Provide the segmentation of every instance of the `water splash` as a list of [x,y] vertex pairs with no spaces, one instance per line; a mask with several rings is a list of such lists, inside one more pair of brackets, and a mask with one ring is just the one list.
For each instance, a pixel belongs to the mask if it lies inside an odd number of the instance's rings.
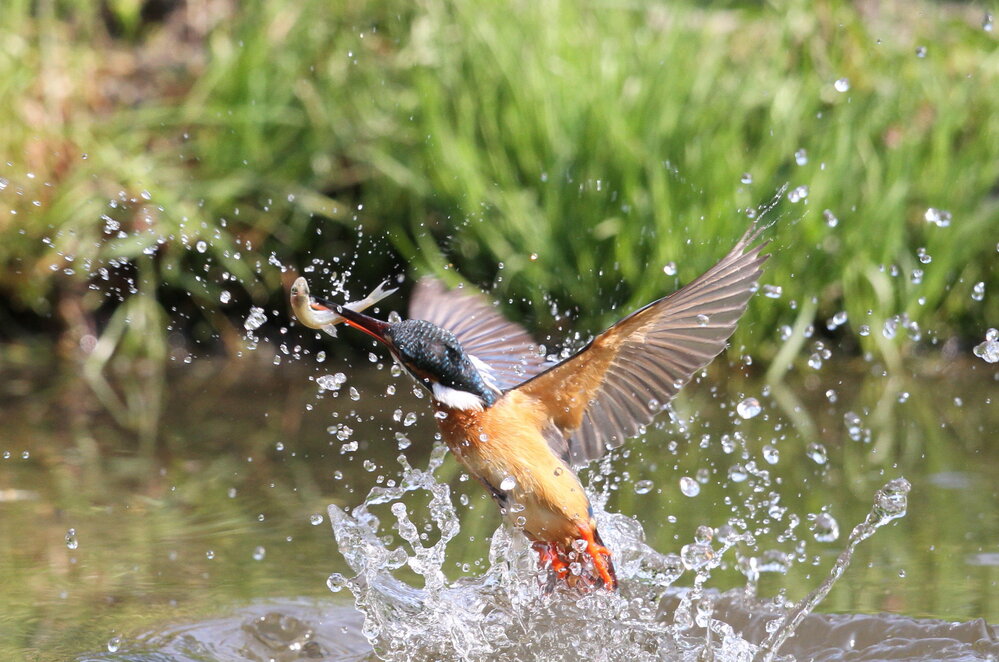
[[865,520],[854,528],[848,539],[846,548],[841,552],[829,574],[822,584],[792,608],[782,623],[763,644],[758,655],[754,658],[754,662],[769,662],[774,659],[775,654],[828,593],[850,564],[856,546],[874,534],[876,530],[893,520],[903,517],[907,510],[907,497],[912,485],[902,477],[890,481],[876,494],[874,506]]
[[[857,545],[887,523],[905,514],[909,483],[899,477],[878,491],[874,505],[864,522],[855,527],[828,578],[798,604],[764,603],[753,598],[758,573],[780,565],[786,573],[790,558],[773,550],[754,558],[743,553],[756,545],[751,533],[728,526],[699,528],[692,543],[684,545],[679,554],[663,554],[646,545],[641,524],[626,516],[604,512],[602,495],[593,495],[595,515],[605,542],[613,549],[621,586],[618,594],[601,591],[581,593],[549,581],[524,535],[504,525],[493,534],[485,573],[450,581],[443,572],[447,547],[460,531],[449,487],[434,478],[447,452],[440,446],[433,451],[427,470],[413,469],[402,455],[398,458],[403,470],[398,483],[373,488],[364,502],[349,512],[331,505],[328,513],[339,549],[356,576],[331,575],[329,585],[332,591],[350,590],[364,619],[362,630],[378,657],[385,660],[612,659],[623,655],[638,660],[728,660],[744,662],[772,662],[792,635],[845,571]],[[721,594],[706,587],[713,571],[735,561],[751,581],[748,589]],[[416,526],[404,501],[416,491],[429,495],[430,526]],[[391,525],[403,542],[394,547],[376,511],[386,507],[394,520]],[[766,628],[741,633],[738,628],[766,613]],[[736,602],[754,616],[748,620],[728,617]],[[672,585],[685,574],[692,583],[689,589],[676,589]],[[401,578],[407,570],[419,577],[422,587]]]

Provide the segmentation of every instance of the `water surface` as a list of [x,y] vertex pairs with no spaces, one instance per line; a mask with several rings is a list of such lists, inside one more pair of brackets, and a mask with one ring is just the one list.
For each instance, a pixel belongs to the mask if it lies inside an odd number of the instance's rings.
[[[0,583],[4,588],[0,650],[7,659],[66,659],[121,646],[184,624],[205,624],[267,600],[306,601],[303,609],[350,600],[344,593],[331,597],[325,582],[332,572],[350,574],[332,538],[325,507],[357,505],[372,486],[399,478],[401,453],[414,466],[425,466],[434,432],[425,401],[414,396],[410,383],[379,362],[352,365],[333,357],[319,364],[310,356],[274,364],[255,357],[228,363],[199,361],[170,370],[155,440],[141,439],[117,423],[74,372],[9,367],[2,385],[0,458]],[[597,480],[593,487],[609,495],[607,509],[639,519],[650,545],[661,552],[679,552],[700,525],[718,527],[734,516],[744,517],[759,534],[759,551],[794,557],[785,572],[762,572],[758,594],[799,599],[823,579],[851,527],[866,516],[873,494],[889,479],[903,475],[913,484],[907,515],[861,546],[851,568],[819,608],[823,611],[999,623],[999,453],[991,438],[997,429],[995,368],[983,363],[925,365],[917,375],[887,376],[881,368],[857,361],[855,366],[793,371],[782,386],[768,386],[748,368],[719,368],[685,390],[670,419],[614,456],[614,479]],[[478,487],[448,458],[439,475],[451,484],[462,527],[444,566],[451,577],[481,575],[498,517]],[[743,575],[730,566],[712,575],[711,588],[723,590],[746,585]],[[810,530],[822,513],[839,522],[840,536],[823,543]],[[349,378],[337,392],[321,391],[314,378],[341,372]],[[763,411],[746,420],[736,410],[746,397],[757,397]],[[749,472],[769,471],[769,489],[760,491],[760,480],[736,480],[751,461]],[[697,496],[684,496],[678,479],[687,476],[699,484]],[[414,498],[409,510],[417,521],[426,502]]]

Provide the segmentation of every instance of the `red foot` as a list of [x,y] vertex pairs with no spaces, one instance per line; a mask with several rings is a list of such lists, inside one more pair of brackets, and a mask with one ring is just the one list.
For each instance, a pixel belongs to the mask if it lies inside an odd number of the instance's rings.
[[533,548],[539,555],[539,567],[550,567],[556,577],[572,587],[589,588],[602,583],[607,590],[615,590],[618,585],[611,559],[611,553],[603,544],[595,530],[581,525],[577,527],[586,546],[581,552],[590,556],[596,576],[588,572],[580,576],[571,574],[569,558],[575,554],[562,550],[557,543],[537,541],[533,543]]
[[561,557],[556,543],[550,542],[538,542],[533,543],[533,548],[539,553],[539,564],[542,568],[547,564],[555,573],[559,579],[566,580],[569,575],[569,564]]
[[611,559],[611,553],[602,543],[595,529],[581,525],[578,528],[581,534],[581,538],[586,542],[586,552],[591,558],[595,569],[604,583],[604,587],[609,590],[615,590],[618,584]]

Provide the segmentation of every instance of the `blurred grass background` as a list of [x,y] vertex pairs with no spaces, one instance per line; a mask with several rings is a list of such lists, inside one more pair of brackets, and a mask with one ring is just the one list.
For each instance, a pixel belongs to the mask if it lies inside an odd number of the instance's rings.
[[[775,330],[754,336],[750,353],[772,359],[783,343],[776,326],[795,325],[798,349],[812,325],[854,347],[893,358],[899,345],[879,331],[892,317],[925,343],[957,338],[965,350],[999,317],[999,270],[995,269],[999,222],[999,57],[995,31],[982,26],[989,8],[974,4],[887,2],[670,3],[386,0],[371,2],[180,0],[6,0],[0,23],[0,334],[10,340],[46,331],[72,349],[107,340],[103,353],[165,360],[173,342],[237,348],[248,307],[256,304],[285,315],[282,264],[298,270],[342,255],[349,258],[333,268],[360,290],[392,271],[454,270],[501,296],[530,327],[543,332],[557,327],[556,313],[567,313],[588,332],[691,279],[722,255],[760,209],[775,200],[774,254],[764,282],[782,287],[781,305],[754,305],[744,326]],[[950,214],[947,228],[926,221],[929,207]],[[832,333],[825,321],[843,310],[850,321]]]

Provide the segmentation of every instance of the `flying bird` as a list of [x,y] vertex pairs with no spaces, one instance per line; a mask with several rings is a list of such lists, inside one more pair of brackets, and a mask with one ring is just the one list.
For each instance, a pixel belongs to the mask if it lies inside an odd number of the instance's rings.
[[754,225],[716,265],[682,288],[635,311],[600,334],[578,353],[556,364],[547,363],[524,328],[504,318],[483,294],[465,289],[448,289],[437,279],[425,278],[417,283],[408,310],[409,320],[383,322],[346,306],[311,297],[304,279],[298,279],[292,293],[292,307],[301,321],[314,328],[342,321],[383,343],[397,363],[430,392],[432,407],[444,441],[460,463],[489,492],[508,522],[525,533],[539,555],[539,563],[572,587],[617,589],[617,580],[610,550],[603,544],[586,494],[574,470],[641,433],[685,383],[723,350],[755,290],[767,255],[760,253],[767,242],[756,243],[763,229]]

